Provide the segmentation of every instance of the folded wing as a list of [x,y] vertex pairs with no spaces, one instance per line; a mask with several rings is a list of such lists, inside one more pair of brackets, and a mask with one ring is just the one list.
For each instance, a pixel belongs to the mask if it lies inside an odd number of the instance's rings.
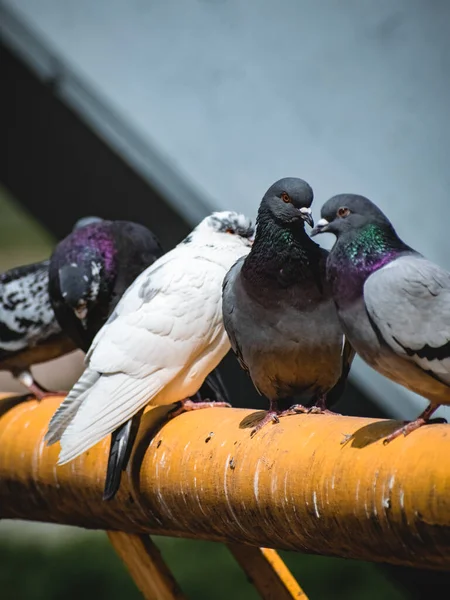
[[384,340],[394,351],[407,357],[423,369],[444,383],[450,385],[450,273],[419,255],[401,257],[375,272],[367,280],[364,287],[364,299],[369,316]]

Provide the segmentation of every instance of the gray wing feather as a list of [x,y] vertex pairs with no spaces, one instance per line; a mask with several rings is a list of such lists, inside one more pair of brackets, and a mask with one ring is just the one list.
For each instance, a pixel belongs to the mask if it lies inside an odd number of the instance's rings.
[[227,273],[224,279],[222,289],[222,306],[224,326],[230,341],[231,346],[241,366],[245,371],[249,371],[248,367],[244,361],[241,349],[238,342],[236,328],[235,330],[236,321],[234,313],[235,307],[235,283],[240,274],[240,273],[245,257],[243,257],[236,262]]
[[404,355],[445,383],[450,384],[450,273],[419,255],[410,255],[399,258],[372,274],[367,280],[364,287],[364,298],[367,311],[372,321],[387,344],[398,354]]

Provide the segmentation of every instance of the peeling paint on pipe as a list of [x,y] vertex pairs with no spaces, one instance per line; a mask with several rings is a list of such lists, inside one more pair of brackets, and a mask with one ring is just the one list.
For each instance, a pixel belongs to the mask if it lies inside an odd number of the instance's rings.
[[[450,569],[450,425],[438,424],[427,426],[386,446],[381,440],[399,424],[392,421],[318,415],[298,415],[281,419],[279,424],[269,425],[254,437],[250,437],[253,410],[211,409],[184,414],[169,422],[150,436],[145,425],[155,408],[146,413],[130,466],[115,501],[101,502],[110,439],[103,441],[74,461],[61,467],[55,467],[59,446],[48,448],[41,442],[49,421],[61,399],[48,398],[40,403],[29,401],[19,404],[0,398],[0,516],[77,525],[85,527],[213,540],[436,569]],[[341,443],[345,435],[351,436],[345,444]]]

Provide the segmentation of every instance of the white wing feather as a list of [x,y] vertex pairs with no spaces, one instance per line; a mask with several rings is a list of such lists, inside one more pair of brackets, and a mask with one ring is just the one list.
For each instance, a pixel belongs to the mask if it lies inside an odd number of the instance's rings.
[[[138,278],[119,303],[113,316],[97,335],[87,357],[88,369],[101,374],[92,387],[73,398],[80,407],[62,435],[61,444],[60,464],[69,461],[86,450],[135,414],[180,375],[196,362],[209,346],[214,346],[223,335],[220,290],[225,268],[209,260],[178,257],[172,268],[150,268]],[[180,389],[177,398],[167,400],[171,402],[182,399],[192,391]],[[224,344],[222,356],[230,346]]]

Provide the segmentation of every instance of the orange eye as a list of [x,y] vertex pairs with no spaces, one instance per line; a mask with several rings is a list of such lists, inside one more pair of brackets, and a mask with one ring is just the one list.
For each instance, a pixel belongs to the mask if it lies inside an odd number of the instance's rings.
[[228,227],[225,231],[227,232],[225,233],[234,234],[235,234],[235,231],[233,229],[229,228]]
[[291,201],[290,196],[285,192],[284,191],[281,195],[281,199],[286,203],[290,203]]
[[340,207],[337,212],[337,216],[341,218],[345,218],[346,217],[350,214],[350,210],[346,207]]

